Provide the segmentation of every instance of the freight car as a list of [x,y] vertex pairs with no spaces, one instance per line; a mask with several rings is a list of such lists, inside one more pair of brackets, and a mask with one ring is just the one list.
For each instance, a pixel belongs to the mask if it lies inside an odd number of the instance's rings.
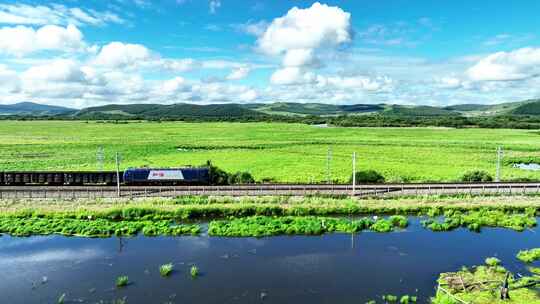
[[[97,172],[49,172],[45,171],[41,172],[31,171],[26,172],[22,171],[0,172],[0,185],[10,185],[14,186],[21,185],[99,185],[112,185],[116,183],[117,179],[117,174],[115,171]],[[120,181],[122,182],[123,175],[120,173]]]
[[[38,185],[62,186],[63,185],[115,185],[117,182],[117,171],[93,172],[49,172],[45,171],[41,172],[31,171],[26,172],[22,171],[11,171],[9,172],[0,172],[0,185],[11,186]],[[210,184],[210,168],[182,168],[162,169],[140,168],[130,168],[126,170],[119,172],[120,183],[126,185],[206,185]]]

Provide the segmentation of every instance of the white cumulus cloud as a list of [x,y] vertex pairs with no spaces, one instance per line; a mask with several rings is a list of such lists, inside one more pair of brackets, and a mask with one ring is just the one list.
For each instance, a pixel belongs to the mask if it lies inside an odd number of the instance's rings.
[[9,69],[6,65],[0,64],[0,92],[7,93],[14,93],[18,92],[20,87],[20,83],[19,78],[16,72],[16,71]]
[[246,78],[249,74],[251,70],[249,67],[240,67],[235,69],[225,78],[228,80],[238,80]]
[[319,77],[318,79],[319,83],[333,86],[338,88],[345,89],[357,90],[366,91],[384,91],[392,89],[393,82],[392,78],[379,76],[380,77],[353,76],[347,77],[332,76],[324,78]]
[[470,79],[476,81],[509,81],[522,80],[538,76],[540,73],[540,48],[532,48],[523,48],[509,52],[498,52],[481,59],[475,65],[468,69],[467,74]]
[[314,49],[325,46],[331,47],[350,42],[352,38],[351,33],[350,14],[337,7],[331,7],[327,5],[316,2],[310,8],[302,9],[295,7],[288,11],[285,16],[274,19],[263,34],[258,41],[259,47],[267,53],[276,55],[281,54],[290,50],[301,49]]
[[103,66],[111,68],[122,68],[133,67],[152,59],[152,54],[150,50],[144,46],[139,44],[125,44],[121,42],[112,42],[102,47],[94,62],[97,66]]
[[4,27],[0,28],[0,53],[4,53],[20,57],[33,52],[45,50],[64,51],[72,51],[83,50],[86,46],[83,40],[83,35],[75,25],[69,25],[65,27],[53,25],[47,25],[35,30],[31,27],[22,26],[10,27]]
[[303,84],[312,82],[315,80],[315,76],[313,73],[304,71],[301,67],[285,67],[275,71],[271,76],[270,83],[277,85],[288,85]]
[[464,81],[457,77],[440,77],[442,78],[435,79],[435,85],[437,88],[448,89],[458,89],[463,87],[467,84]]
[[175,77],[175,78],[168,80],[165,81],[159,86],[158,93],[159,94],[169,95],[187,91],[191,90],[191,87],[186,81],[183,77]]
[[314,55],[314,49],[294,49],[288,51],[283,59],[283,66],[290,67],[295,67],[312,65],[316,61]]
[[312,82],[314,77],[313,73],[308,69],[318,67],[320,63],[317,57],[316,51],[323,49],[332,49],[352,41],[352,33],[350,20],[351,15],[338,7],[333,7],[316,2],[311,7],[304,9],[293,7],[285,16],[274,19],[264,32],[259,37],[257,43],[260,50],[269,55],[283,56],[282,67],[273,73],[270,80],[272,84],[291,85]]
[[75,61],[71,59],[58,59],[60,60],[55,60],[47,64],[36,66],[30,68],[22,74],[23,79],[28,80],[67,82],[81,82],[85,81],[86,77],[85,73],[81,69],[80,65]]

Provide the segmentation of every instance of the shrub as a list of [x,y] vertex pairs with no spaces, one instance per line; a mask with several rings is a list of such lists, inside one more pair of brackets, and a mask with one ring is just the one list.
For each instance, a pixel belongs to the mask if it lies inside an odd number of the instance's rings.
[[461,181],[466,182],[489,182],[493,181],[493,178],[488,172],[480,170],[476,170],[467,172],[461,177]]
[[208,167],[210,172],[210,185],[219,185],[242,184],[248,184],[255,183],[253,176],[248,172],[237,172],[233,174],[227,172],[215,166],[208,160],[206,166],[204,167]]
[[[374,170],[367,170],[363,171],[360,171],[356,172],[356,182],[357,184],[364,183],[383,183],[385,182],[385,178],[383,175],[378,172]],[[353,179],[351,175],[349,182],[352,183]]]
[[248,172],[236,172],[235,174],[231,174],[228,178],[228,183],[231,184],[251,184],[255,183],[255,181],[251,174]]
[[206,165],[209,169],[210,179],[210,184],[213,185],[226,185],[228,184],[229,174],[221,169],[217,167],[212,165],[213,164],[209,161],[208,160]]

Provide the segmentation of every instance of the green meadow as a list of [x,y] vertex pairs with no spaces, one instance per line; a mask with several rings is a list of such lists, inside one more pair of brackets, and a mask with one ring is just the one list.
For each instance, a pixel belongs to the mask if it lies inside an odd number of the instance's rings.
[[121,154],[121,169],[144,166],[155,167],[175,167],[187,165],[200,165],[210,160],[216,165],[228,171],[250,171],[257,180],[267,179],[278,182],[322,182],[327,180],[327,153],[331,148],[330,174],[332,181],[347,182],[351,173],[351,154],[357,152],[357,170],[373,169],[380,172],[391,182],[456,181],[466,171],[478,169],[489,171],[494,177],[496,168],[496,148],[501,145],[504,149],[502,176],[506,181],[527,178],[540,179],[540,172],[513,168],[512,163],[540,161],[540,134],[539,130],[414,128],[327,128],[298,124],[272,123],[193,123],[171,122],[157,123],[151,122],[107,123],[76,121],[0,121],[0,170],[99,170],[98,151],[101,146],[104,152],[104,169],[111,170],[115,168],[114,161],[115,151]]

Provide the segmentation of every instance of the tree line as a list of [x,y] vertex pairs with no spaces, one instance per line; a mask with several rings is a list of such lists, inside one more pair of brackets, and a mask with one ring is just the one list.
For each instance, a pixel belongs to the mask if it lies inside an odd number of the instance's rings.
[[322,124],[341,127],[439,127],[462,128],[498,128],[521,129],[540,129],[540,115],[514,115],[480,116],[468,117],[460,115],[416,116],[378,114],[367,114],[324,116],[292,116],[263,114],[259,115],[231,116],[226,115],[218,116],[202,116],[176,115],[172,117],[162,116],[128,116],[97,113],[83,117],[56,115],[44,116],[8,115],[0,116],[0,120],[53,120],[96,121],[117,123],[135,121],[165,122],[172,121],[195,122],[268,122],[301,123],[313,125]]

